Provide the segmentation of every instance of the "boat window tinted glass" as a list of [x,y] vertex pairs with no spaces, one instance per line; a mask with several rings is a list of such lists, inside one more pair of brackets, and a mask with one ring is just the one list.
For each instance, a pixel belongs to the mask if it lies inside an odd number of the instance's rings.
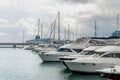
[[113,54],[108,54],[101,56],[104,58],[105,57],[109,57],[107,58],[111,57],[109,58],[113,57]]
[[101,56],[106,52],[95,52],[97,56]]
[[116,53],[115,56],[116,58],[120,58],[120,53]]
[[94,51],[84,51],[80,54],[85,55],[91,55],[95,53]]
[[61,48],[56,51],[63,52],[72,52],[70,49],[66,48]]
[[47,45],[47,49],[48,48],[54,47],[51,45]]
[[120,58],[120,53],[112,53],[104,55],[102,57],[115,58]]
[[40,45],[38,46],[44,48],[46,46],[44,45]]
[[78,53],[82,51],[82,49],[72,49]]

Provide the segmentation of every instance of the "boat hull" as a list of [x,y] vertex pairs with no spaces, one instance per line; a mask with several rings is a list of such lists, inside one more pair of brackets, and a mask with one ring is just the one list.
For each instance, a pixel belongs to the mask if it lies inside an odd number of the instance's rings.
[[120,74],[111,74],[107,73],[105,74],[104,72],[103,76],[104,78],[108,78],[114,80],[120,80]]
[[89,73],[97,73],[96,70],[97,70],[109,67],[113,67],[114,65],[115,64],[105,63],[77,63],[73,62],[75,63],[71,62],[67,61],[68,62],[64,62],[71,71],[76,72]]
[[67,58],[61,57],[58,58],[62,61],[67,60],[73,60],[77,58],[74,57],[67,57],[69,58],[65,57]]
[[49,62],[56,61],[61,61],[59,59],[59,55],[52,54],[48,54],[42,53],[44,54],[38,54],[39,56],[42,60],[43,61],[48,61],[46,62],[51,61]]

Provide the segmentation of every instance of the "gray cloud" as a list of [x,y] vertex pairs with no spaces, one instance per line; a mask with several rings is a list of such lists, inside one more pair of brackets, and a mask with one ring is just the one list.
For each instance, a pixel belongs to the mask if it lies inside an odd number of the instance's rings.
[[16,7],[8,6],[10,7],[2,7],[4,8],[0,7],[0,18],[3,18],[14,22],[15,21],[16,21],[23,17],[26,17],[28,14],[20,9]]
[[96,1],[94,0],[62,0],[69,3],[81,3],[82,4],[93,3]]
[[[50,29],[51,22],[56,18],[58,10],[59,11],[61,11],[61,23],[63,19],[64,23],[65,24],[61,24],[61,28],[62,29],[61,33],[63,33],[60,35],[64,35],[63,32],[63,30],[68,28],[63,26],[64,25],[71,24],[71,32],[76,32],[80,33],[80,36],[93,36],[94,34],[94,23],[95,19],[97,21],[98,31],[98,35],[101,36],[105,36],[111,33],[115,30],[116,18],[116,14],[119,13],[120,13],[120,4],[119,6],[120,1],[118,0],[77,0],[50,0],[52,1],[44,0],[35,0],[37,1],[29,0],[21,1],[13,0],[15,1],[14,6],[10,1],[9,5],[7,4],[0,7],[0,19],[1,17],[0,24],[0,33],[3,33],[9,34],[12,36],[2,36],[2,34],[1,34],[0,39],[5,40],[14,40],[14,38],[18,37],[20,32],[21,34],[24,29],[27,35],[26,36],[27,39],[30,39],[31,34],[32,34],[33,34],[32,29],[33,28],[32,26],[36,27],[38,17],[39,18],[40,18],[43,23],[44,27],[44,35],[47,34],[48,30],[49,29]],[[16,23],[18,23],[19,21],[24,25],[19,25],[19,27],[17,27]],[[14,26],[10,25],[13,23]],[[8,0],[4,0],[7,2],[8,2]],[[33,21],[31,19],[32,17]],[[29,34],[30,32],[32,33],[30,34]],[[21,36],[19,39],[20,40]],[[29,19],[26,19],[27,18]],[[21,20],[22,19],[24,20]],[[37,21],[34,21],[35,20]]]

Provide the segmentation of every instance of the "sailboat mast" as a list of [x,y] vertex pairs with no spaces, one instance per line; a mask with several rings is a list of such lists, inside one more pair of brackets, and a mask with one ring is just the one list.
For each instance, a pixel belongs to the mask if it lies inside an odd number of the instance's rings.
[[119,23],[119,14],[117,14],[117,29],[118,31]]
[[58,12],[58,41],[60,41],[60,12]]
[[53,30],[52,32],[53,24],[54,23],[51,23],[50,32],[50,40],[52,36],[52,34]]
[[25,31],[23,29],[23,44],[24,42],[24,35]]
[[95,23],[95,38],[97,35],[96,30],[97,32],[96,20]]
[[77,40],[78,33],[77,35],[77,31],[75,34]]
[[39,36],[39,31],[40,19],[38,19],[38,34]]
[[66,30],[64,30],[64,40],[66,40]]
[[74,40],[74,31],[73,33],[73,42]]
[[69,29],[70,25],[68,23],[68,41],[70,38],[70,30]]
[[56,24],[56,20],[54,20],[54,26],[53,30],[54,28],[54,33],[53,38],[55,41],[55,36]]
[[41,24],[41,38],[42,40],[43,30],[43,24]]

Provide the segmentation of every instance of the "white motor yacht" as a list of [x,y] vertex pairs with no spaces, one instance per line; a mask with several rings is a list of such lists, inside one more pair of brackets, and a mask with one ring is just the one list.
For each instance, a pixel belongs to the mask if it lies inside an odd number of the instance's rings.
[[61,56],[63,56],[71,54],[76,54],[82,51],[82,50],[86,47],[80,44],[74,43],[71,44],[69,44],[62,46],[57,50],[50,51],[46,53],[40,53],[38,54],[43,61],[60,61],[59,58]]
[[108,78],[114,80],[120,80],[120,65],[116,65],[115,67],[102,69],[98,70],[95,70],[99,73],[101,73],[103,77]]
[[105,68],[112,67],[118,64],[120,64],[120,46],[112,45],[114,46],[106,46],[99,49],[94,52],[96,52],[96,56],[95,57],[93,56],[94,57],[84,58],[85,59],[78,58],[74,60],[69,61],[65,61],[65,63],[71,71],[81,72],[90,73],[96,73],[96,69],[97,70]]
[[95,50],[99,49],[100,48],[104,46],[90,46],[88,47],[84,49],[83,48],[83,52],[82,50],[79,54],[71,54],[67,56],[62,56],[58,58],[62,61],[67,60],[73,60],[77,58],[78,58],[82,57],[80,58],[87,57],[91,57],[95,55]]
[[45,53],[51,51],[52,50],[56,50],[56,47],[52,44],[39,44],[38,47],[34,48],[34,50],[33,51],[41,53]]
[[100,43],[95,40],[90,40],[86,39],[88,40],[81,40],[81,42],[77,43],[78,42],[74,43],[68,44],[61,47],[57,50],[52,51],[42,54],[40,53],[38,54],[43,61],[60,61],[59,57],[63,56],[67,56],[73,54],[77,54],[83,50],[83,49],[92,45],[98,45],[96,44]]
[[23,49],[26,50],[32,50],[36,47],[34,45],[30,45],[28,46],[27,46]]

